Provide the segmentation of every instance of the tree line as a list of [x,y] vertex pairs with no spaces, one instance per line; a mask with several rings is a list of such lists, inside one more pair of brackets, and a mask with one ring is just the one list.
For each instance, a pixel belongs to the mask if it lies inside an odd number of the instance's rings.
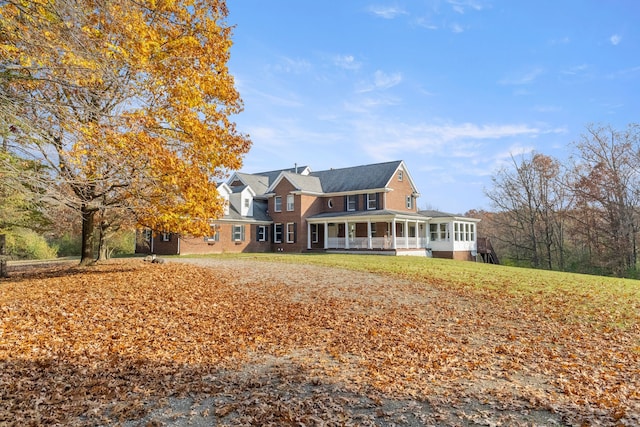
[[570,158],[564,163],[551,156],[536,152],[512,158],[510,163],[498,170],[492,178],[492,187],[484,191],[494,207],[491,212],[479,211],[471,212],[482,219],[479,232],[490,238],[501,259],[515,265],[546,269],[631,277],[638,277],[638,232],[640,225],[640,124],[631,124],[619,131],[608,125],[589,125],[579,139],[573,143]]

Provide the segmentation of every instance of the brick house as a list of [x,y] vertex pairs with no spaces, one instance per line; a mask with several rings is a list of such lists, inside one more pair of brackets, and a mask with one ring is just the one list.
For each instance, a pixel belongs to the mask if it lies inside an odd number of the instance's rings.
[[226,202],[225,216],[211,221],[211,235],[204,238],[185,237],[170,233],[154,233],[149,230],[139,231],[136,241],[136,252],[163,254],[196,254],[234,252],[299,252],[314,251],[372,253],[395,255],[431,256],[458,259],[475,259],[477,246],[476,223],[480,220],[434,211],[419,211],[417,205],[418,191],[403,160],[314,172],[305,166],[253,174],[237,172],[217,188]]

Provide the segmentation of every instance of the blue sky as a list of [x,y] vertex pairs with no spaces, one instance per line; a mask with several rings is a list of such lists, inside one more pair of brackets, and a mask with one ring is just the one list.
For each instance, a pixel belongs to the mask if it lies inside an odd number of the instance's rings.
[[229,66],[246,109],[234,118],[240,131],[249,134],[254,146],[245,158],[243,170],[248,173],[304,165],[320,170],[403,159],[421,194],[417,205],[455,213],[492,208],[483,191],[491,188],[491,175],[511,157],[534,150],[566,161],[572,143],[578,139],[589,123],[609,124],[621,129],[640,118],[640,1],[407,0],[385,1],[341,0],[228,0],[228,25],[235,25]]

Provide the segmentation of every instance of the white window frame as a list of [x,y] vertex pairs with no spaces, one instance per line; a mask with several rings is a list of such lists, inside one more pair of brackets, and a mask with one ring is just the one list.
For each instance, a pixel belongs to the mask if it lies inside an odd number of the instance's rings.
[[311,224],[311,239],[312,243],[318,243],[319,235],[318,231],[319,225],[317,224]]
[[274,211],[277,212],[281,212],[282,210],[282,197],[280,196],[275,196],[274,201]]
[[250,200],[249,198],[245,198],[244,201],[244,206],[245,208],[249,208],[250,206]]
[[398,172],[398,181],[403,181],[403,171],[401,170],[399,171]]
[[429,229],[430,237],[431,241],[436,241],[440,240],[439,235],[439,224],[435,223],[431,223],[430,225],[429,223]]
[[406,205],[407,209],[413,209],[413,197],[411,195],[407,195],[409,196],[406,196]]
[[216,224],[214,224],[210,226],[210,227],[212,231],[212,234],[208,236],[205,236],[204,239],[207,242],[219,242],[220,238],[220,225]]
[[238,225],[234,224],[232,227],[232,238],[234,242],[238,242],[246,240],[245,239],[245,231],[244,233],[245,226],[243,225]]
[[447,241],[451,240],[450,239],[450,235],[449,224],[447,223],[440,223],[438,229],[439,227],[440,240]]
[[171,241],[171,233],[167,232],[162,232],[161,235],[161,241],[163,242],[167,242]]
[[[367,210],[376,210],[377,208],[377,194],[373,193],[368,193],[366,196],[367,202]],[[373,202],[373,206],[372,208],[372,204]]]
[[475,224],[471,223],[470,226],[470,241],[475,241]]
[[347,211],[356,211],[357,197],[356,195],[347,195],[346,198],[347,205],[346,208]]
[[274,234],[273,239],[274,237],[274,243],[282,243],[282,240],[284,228],[282,223],[276,223],[278,224],[274,224]]
[[258,225],[257,228],[257,241],[261,242],[265,242],[266,241],[267,231],[266,233],[267,227],[268,226],[262,225]]
[[287,223],[286,226],[286,242],[289,243],[295,243],[295,223]]
[[287,211],[294,211],[295,207],[295,202],[294,195],[292,194],[288,194],[287,197]]

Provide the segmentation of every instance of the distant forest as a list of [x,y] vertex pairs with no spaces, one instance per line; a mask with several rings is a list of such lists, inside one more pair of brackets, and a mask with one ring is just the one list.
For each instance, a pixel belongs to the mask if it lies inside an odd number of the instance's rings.
[[541,153],[534,153],[512,158],[510,164],[497,171],[492,179],[492,187],[485,191],[493,206],[492,211],[471,211],[466,214],[483,219],[478,228],[480,237],[489,237],[502,262],[507,264],[545,269],[636,278],[640,277],[638,265],[638,232],[640,224],[640,124],[629,124],[625,130],[617,130],[609,126],[589,125],[579,140],[573,143],[569,161],[564,164],[557,159]]

